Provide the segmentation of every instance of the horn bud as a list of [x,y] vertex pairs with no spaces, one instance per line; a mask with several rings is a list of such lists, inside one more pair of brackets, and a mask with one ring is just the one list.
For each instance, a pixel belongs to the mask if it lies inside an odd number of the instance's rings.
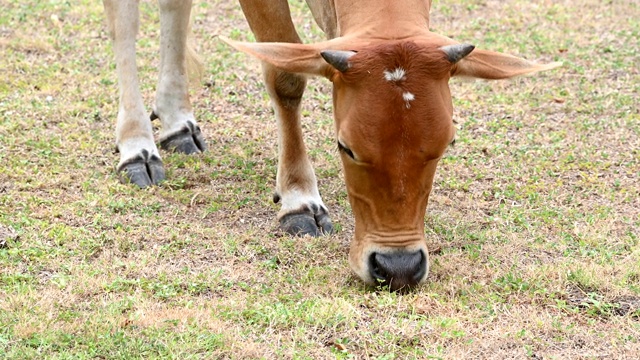
[[447,58],[453,65],[471,53],[475,48],[475,46],[470,44],[456,44],[452,45],[446,45],[439,48],[446,54]]
[[325,50],[320,53],[324,60],[329,64],[339,71],[344,72],[348,70],[351,66],[348,59],[357,53],[353,51],[329,50]]

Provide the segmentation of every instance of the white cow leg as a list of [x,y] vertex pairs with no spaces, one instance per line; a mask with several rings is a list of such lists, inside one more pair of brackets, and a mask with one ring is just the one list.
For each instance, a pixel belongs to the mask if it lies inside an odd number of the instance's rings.
[[160,146],[164,149],[188,154],[200,152],[206,150],[206,144],[194,117],[188,94],[188,78],[186,60],[187,52],[187,40],[192,2],[187,0],[159,0],[161,19],[161,37],[160,46],[161,58],[155,107],[152,118],[158,117],[163,125],[160,137]]
[[104,5],[107,16],[113,43],[120,92],[119,97],[119,108],[116,127],[116,144],[121,157],[117,168],[122,182],[130,182],[142,187],[156,184],[165,178],[164,168],[157,148],[154,142],[152,126],[144,107],[137,72],[135,43],[139,25],[138,0],[104,0]]
[[327,209],[322,200],[318,190],[316,177],[311,163],[307,155],[303,139],[300,121],[300,103],[306,83],[304,76],[279,71],[268,65],[263,64],[265,80],[275,112],[278,129],[278,145],[279,149],[275,201],[281,203],[281,209],[278,216],[282,229],[293,235],[307,235],[317,236],[323,233],[331,233],[332,225]]

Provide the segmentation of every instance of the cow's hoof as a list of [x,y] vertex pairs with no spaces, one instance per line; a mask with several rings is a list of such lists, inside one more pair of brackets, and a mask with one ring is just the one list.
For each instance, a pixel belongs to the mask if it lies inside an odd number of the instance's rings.
[[189,123],[183,129],[166,137],[159,142],[162,149],[169,151],[177,152],[186,154],[190,154],[204,152],[207,148],[207,146],[199,126]]
[[153,185],[156,185],[165,179],[165,173],[162,161],[158,156],[149,154],[146,150],[142,150],[142,153],[126,161],[119,166],[117,169],[121,183],[132,183],[142,188]]
[[299,212],[291,213],[285,215],[280,218],[280,227],[289,234],[296,236],[301,236],[308,235],[316,237],[325,234],[332,234],[333,228],[330,217],[325,209],[320,207],[315,206],[313,207],[319,210],[313,212],[309,209],[305,209]]

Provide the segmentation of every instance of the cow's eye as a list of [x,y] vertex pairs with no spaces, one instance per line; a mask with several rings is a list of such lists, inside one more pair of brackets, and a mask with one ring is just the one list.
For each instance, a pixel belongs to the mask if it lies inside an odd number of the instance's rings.
[[355,157],[352,151],[347,147],[339,141],[337,142],[338,146],[338,150],[344,153],[351,158],[355,160]]

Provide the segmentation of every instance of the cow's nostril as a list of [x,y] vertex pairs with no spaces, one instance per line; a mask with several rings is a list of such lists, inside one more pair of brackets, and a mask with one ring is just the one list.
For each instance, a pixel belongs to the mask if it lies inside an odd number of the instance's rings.
[[427,271],[428,264],[427,263],[427,259],[423,251],[418,251],[419,255],[419,262],[416,267],[417,271],[413,273],[413,278],[416,283],[420,282],[425,276]]
[[[385,261],[384,257],[377,253],[373,253],[370,257],[370,270],[371,274],[375,280],[381,283],[387,282],[389,276],[386,270],[384,265],[383,265]],[[382,262],[382,263],[378,260],[379,258]]]
[[390,290],[394,291],[403,288],[415,286],[420,282],[426,273],[427,269],[427,259],[422,251],[410,252],[396,251],[389,253],[372,253],[369,260],[370,272],[371,276],[382,286],[389,286]]

